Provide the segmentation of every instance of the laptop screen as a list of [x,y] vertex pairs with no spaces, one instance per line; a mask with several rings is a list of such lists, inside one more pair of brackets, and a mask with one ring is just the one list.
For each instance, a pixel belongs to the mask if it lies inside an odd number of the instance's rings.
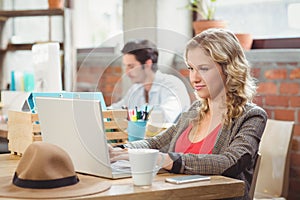
[[101,108],[99,100],[72,99],[68,99],[44,97],[36,97],[37,111],[41,128],[41,133],[43,141],[55,144],[64,149],[71,157],[77,172],[107,177],[111,173],[111,169],[107,144]]

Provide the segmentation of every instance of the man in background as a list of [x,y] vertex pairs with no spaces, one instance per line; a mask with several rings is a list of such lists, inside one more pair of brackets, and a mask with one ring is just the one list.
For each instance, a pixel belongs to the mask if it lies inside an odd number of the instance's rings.
[[186,88],[183,82],[178,77],[160,72],[157,65],[158,57],[159,54],[156,45],[148,40],[135,40],[127,42],[122,50],[123,56],[122,62],[125,68],[125,73],[131,80],[133,84],[129,89],[125,96],[118,102],[114,103],[109,107],[112,109],[117,109],[125,106],[129,109],[134,109],[135,106],[140,107],[146,104],[153,108],[152,115],[159,113],[163,122],[170,123],[174,123],[179,115],[184,111],[188,109],[190,105],[190,99]]

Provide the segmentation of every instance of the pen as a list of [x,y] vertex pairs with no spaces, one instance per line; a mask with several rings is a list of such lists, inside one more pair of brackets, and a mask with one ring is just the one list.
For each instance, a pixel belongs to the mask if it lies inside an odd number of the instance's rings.
[[146,115],[145,120],[149,120],[148,119],[153,109],[153,106],[148,113],[147,111],[147,117]]
[[136,105],[135,107],[135,111],[137,112],[135,114],[138,118],[138,110]]
[[138,120],[136,115],[133,115],[131,119],[131,121],[137,121]]
[[143,120],[147,120],[148,113],[147,112],[147,106],[149,105],[146,105],[145,108],[143,115]]
[[126,109],[127,113],[127,120],[130,120],[130,114],[128,110],[128,107],[126,106],[122,106],[122,109]]
[[130,110],[129,113],[129,120],[133,121],[133,116],[135,116],[134,111],[135,110]]
[[138,111],[137,105],[135,108],[136,110],[137,121],[138,120],[142,119],[142,111]]

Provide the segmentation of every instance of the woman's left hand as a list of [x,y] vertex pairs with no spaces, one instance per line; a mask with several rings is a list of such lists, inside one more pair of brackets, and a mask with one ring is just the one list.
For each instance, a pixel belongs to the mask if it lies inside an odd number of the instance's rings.
[[[173,165],[173,161],[167,153],[161,153],[160,151],[160,156],[158,158],[157,164],[158,163],[161,165],[162,164],[162,168],[166,169],[167,170],[171,170]],[[163,163],[161,163],[162,161]]]

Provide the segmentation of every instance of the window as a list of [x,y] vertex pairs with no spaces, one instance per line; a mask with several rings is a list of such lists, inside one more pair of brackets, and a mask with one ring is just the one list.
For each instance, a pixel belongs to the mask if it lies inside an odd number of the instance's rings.
[[299,3],[290,3],[288,6],[288,10],[287,8],[288,14],[287,12],[288,16],[288,21],[289,27],[300,30],[300,22],[299,24],[300,16],[300,0]]
[[78,48],[87,48],[98,47],[103,42],[113,35],[114,35],[122,31],[122,0],[73,0],[74,8],[73,14],[75,47]]
[[217,11],[216,16],[220,19],[228,21],[228,28],[237,33],[242,32],[251,33],[254,39],[252,49],[263,49],[286,48],[300,48],[300,0],[242,0],[244,1],[236,0],[218,0],[217,5]]
[[228,21],[228,28],[236,32],[247,32],[252,34],[255,39],[278,38],[289,38],[300,37],[300,27],[299,23],[300,17],[300,0],[242,0],[244,1],[236,0],[217,0],[217,10],[216,16],[221,19]]
[[[9,43],[17,44],[21,44],[37,42],[43,42],[49,40],[49,16],[40,16],[38,17],[17,17],[9,18],[6,24],[6,30],[9,34],[10,39]],[[47,0],[25,0],[27,1],[19,0],[6,0],[2,2],[2,10],[25,10],[44,9],[48,9]],[[53,16],[51,18],[52,28],[52,32],[57,34],[51,38],[56,41],[62,41],[62,36],[61,25],[62,21],[61,17]]]
[[[122,0],[70,0],[73,8],[72,12],[73,16],[73,26],[74,44],[75,48],[93,48],[98,46],[109,37],[118,33],[122,30]],[[46,17],[37,17],[15,18],[11,19],[12,23],[11,22],[12,43],[31,43],[37,41],[49,41],[49,17],[45,16]],[[15,10],[38,9],[47,9],[48,7],[47,0],[4,0],[2,6],[4,10]],[[57,16],[52,16],[51,19],[51,39],[55,41],[62,41],[63,36],[62,29],[62,18]]]

